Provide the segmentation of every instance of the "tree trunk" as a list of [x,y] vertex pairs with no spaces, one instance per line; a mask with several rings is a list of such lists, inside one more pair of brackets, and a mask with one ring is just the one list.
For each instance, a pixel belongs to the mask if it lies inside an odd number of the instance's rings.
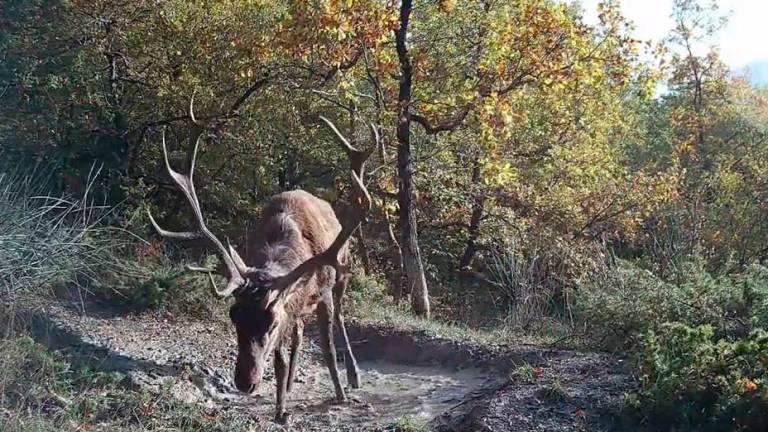
[[[397,260],[397,266],[398,273],[397,282],[392,289],[392,296],[398,305],[406,294],[406,286],[403,257],[402,249],[397,239],[397,237],[394,231],[389,212],[386,207],[387,203],[387,197],[382,197],[383,201],[383,207],[384,219],[387,229],[388,236],[395,249]],[[387,164],[386,151],[384,140],[379,143],[379,155],[381,167]]]
[[370,254],[367,245],[363,231],[363,225],[361,224],[355,232],[355,236],[359,254],[361,258],[363,267],[367,275],[371,273]]
[[385,208],[384,212],[385,218],[385,222],[387,226],[388,235],[395,249],[397,257],[398,275],[397,285],[394,286],[392,292],[395,303],[399,304],[403,298],[409,295],[409,291],[406,289],[407,285],[403,255],[403,253],[392,226],[389,215],[389,213]]
[[284,153],[284,167],[279,171],[278,178],[282,191],[287,191],[296,189],[298,185],[298,156],[296,150],[286,138],[286,145]]
[[473,192],[473,201],[469,227],[467,244],[465,250],[460,259],[459,266],[460,271],[467,269],[471,266],[477,251],[477,239],[479,235],[480,224],[483,216],[486,195],[481,189],[481,168],[479,158],[476,156],[473,162],[472,181],[471,187]]
[[410,132],[411,115],[410,110],[410,103],[412,87],[412,67],[407,48],[406,40],[409,20],[412,8],[412,0],[402,0],[400,8],[400,26],[395,32],[396,45],[401,71],[399,82],[398,105],[398,112],[396,128],[398,143],[397,163],[399,182],[398,200],[401,235],[401,245],[404,263],[407,288],[411,293],[411,300],[413,309],[416,314],[429,318],[430,310],[428,291],[423,265],[420,254],[413,198],[413,166],[411,153]]

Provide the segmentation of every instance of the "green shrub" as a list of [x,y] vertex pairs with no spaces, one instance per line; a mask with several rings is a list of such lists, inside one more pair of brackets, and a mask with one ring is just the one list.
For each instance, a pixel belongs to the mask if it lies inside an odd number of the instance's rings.
[[391,303],[386,282],[374,274],[367,274],[361,271],[353,273],[349,285],[345,294],[345,306],[354,314],[364,313],[367,308],[374,307],[381,307],[382,305]]
[[[194,318],[207,319],[227,317],[223,309],[229,300],[217,298],[211,287],[209,276],[203,273],[191,272],[185,268],[184,262],[191,262],[189,258],[173,251],[168,252],[174,258],[168,258],[161,250],[150,257],[141,254],[136,261],[131,261],[132,257],[126,257],[122,274],[111,277],[109,281],[111,290],[117,292],[114,301],[128,307],[144,310],[166,312],[176,315],[183,315]],[[201,261],[206,268],[216,268],[217,258],[212,255]],[[223,283],[220,276],[214,274],[213,277],[219,284]]]
[[671,423],[681,430],[744,431],[768,431],[768,419],[765,415],[768,403],[768,332],[755,330],[744,336],[733,340],[715,338],[714,329],[709,325],[692,327],[679,323],[662,324],[657,331],[648,331],[643,338],[644,349],[642,355],[643,389],[639,396],[641,405],[651,423],[661,418],[667,424]]
[[702,262],[694,260],[682,264],[676,281],[669,282],[632,263],[624,262],[607,272],[596,275],[581,287],[576,304],[577,315],[583,322],[587,342],[601,349],[616,350],[635,358],[642,375],[640,393],[631,396],[628,407],[647,422],[660,429],[673,427],[677,430],[697,431],[702,430],[722,431],[727,430],[758,431],[768,430],[768,422],[763,414],[768,407],[768,334],[763,329],[768,328],[768,269],[755,264],[739,274],[713,275],[705,271]]
[[738,336],[760,327],[768,327],[768,269],[759,265],[750,266],[743,274],[714,276],[706,272],[701,264],[695,261],[684,264],[683,279],[678,283],[666,282],[649,271],[622,260],[615,268],[592,277],[580,288],[576,303],[576,313],[583,324],[587,342],[600,349],[630,351],[638,350],[642,335],[649,330],[657,330],[664,322],[679,322],[692,326],[711,325],[718,336]]
[[386,432],[424,432],[428,430],[427,425],[422,421],[413,417],[407,416],[397,419],[383,429]]
[[57,356],[45,351],[43,347],[27,336],[17,338],[0,340],[0,350],[3,354],[0,364],[0,389],[3,399],[3,404],[25,404],[31,400],[40,403],[53,394],[59,394],[69,391],[66,381],[61,378],[70,374],[69,365]]
[[136,286],[136,295],[133,301],[137,304],[152,309],[159,309],[167,304],[169,295],[178,291],[178,286],[177,281],[179,276],[177,273],[161,271],[154,271],[149,274],[148,280],[139,281]]

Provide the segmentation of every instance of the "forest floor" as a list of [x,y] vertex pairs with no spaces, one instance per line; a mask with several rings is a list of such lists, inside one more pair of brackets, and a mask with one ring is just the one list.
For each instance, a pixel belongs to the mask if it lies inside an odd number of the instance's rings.
[[[331,403],[333,392],[327,369],[322,361],[313,325],[309,325],[294,388],[288,398],[287,407],[292,416],[287,430],[307,431],[346,430],[397,430],[396,425],[404,422],[442,431],[617,431],[612,413],[625,393],[635,388],[635,382],[622,361],[606,355],[548,348],[532,345],[496,345],[441,337],[416,329],[348,320],[350,337],[362,374],[362,389],[348,390],[349,402],[339,405]],[[125,310],[103,302],[68,302],[58,301],[37,307],[32,318],[35,338],[52,349],[73,349],[98,359],[99,370],[125,373],[131,386],[154,391],[166,386],[177,399],[200,407],[213,415],[235,411],[273,429],[274,389],[270,367],[256,396],[247,396],[234,390],[231,378],[236,350],[233,328],[224,321],[211,322],[160,314]],[[343,361],[340,355],[339,369],[343,378]]]

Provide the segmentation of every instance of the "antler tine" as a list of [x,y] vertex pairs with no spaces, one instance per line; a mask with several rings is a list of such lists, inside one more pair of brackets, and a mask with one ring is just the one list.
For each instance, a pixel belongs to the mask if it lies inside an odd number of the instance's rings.
[[325,122],[328,126],[334,133],[338,139],[340,143],[346,152],[349,153],[360,152],[355,147],[351,145],[347,139],[341,134],[333,123],[329,120],[323,116],[319,116],[320,119]]
[[[159,226],[159,225],[154,218],[149,209],[146,210],[151,224],[158,234],[163,237],[181,240],[190,240],[202,238],[202,233],[189,231],[178,232],[166,230]],[[167,150],[165,135],[165,129],[162,130],[162,145],[164,161],[167,169],[178,186],[176,175],[179,175],[170,166]]]
[[370,210],[372,203],[370,195],[367,189],[364,185],[362,178],[353,171],[351,173],[353,186],[357,196],[360,200],[357,214],[352,220],[345,224],[342,224],[342,229],[327,250],[323,252],[326,261],[335,267],[339,266],[338,259],[338,254],[352,235],[358,228],[362,222],[365,216]]
[[[227,287],[221,292],[215,285],[214,288],[217,294],[223,297],[228,296],[244,283],[245,281],[233,258],[230,254],[234,249],[230,247],[229,252],[224,246],[222,242],[210,231],[205,223],[202,211],[194,186],[193,179],[190,177],[180,175],[178,176],[185,181],[183,183],[179,182],[182,191],[191,205],[194,215],[195,222],[201,235],[208,239],[216,247],[228,270],[229,278]],[[196,149],[193,151],[192,162],[195,158]],[[242,261],[239,256],[238,254],[238,259]]]
[[380,142],[380,137],[377,127],[372,123],[368,124],[371,130],[371,138],[374,143],[368,150],[360,150],[352,146],[347,139],[343,136],[332,122],[323,116],[319,116],[334,133],[347,154],[353,175],[352,180],[353,189],[356,192],[353,197],[353,201],[359,198],[359,204],[366,207],[358,223],[362,222],[365,214],[370,210],[370,196],[363,182],[364,164],[372,153],[378,146]]
[[190,179],[192,179],[194,175],[194,170],[201,136],[204,131],[204,125],[196,119],[194,112],[194,101],[195,93],[194,91],[190,99],[189,110],[190,123],[189,139],[189,143],[191,151],[188,156],[189,174]]
[[230,255],[231,256],[236,267],[241,274],[246,274],[252,271],[253,269],[248,267],[240,256],[236,250],[229,242],[227,239],[227,244]]
[[188,111],[189,111],[189,116],[192,122],[193,123],[197,124],[197,121],[195,117],[194,110],[194,98],[197,90],[193,90],[190,100]]
[[341,134],[333,123],[323,116],[319,116],[320,119],[324,121],[337,137],[340,144],[347,154],[352,170],[362,179],[365,162],[376,147],[380,140],[378,131],[374,125],[370,124],[372,132],[371,135],[375,145],[367,150],[360,150],[351,145],[347,139]]
[[155,230],[160,236],[170,238],[181,240],[191,240],[198,239],[202,237],[201,233],[197,232],[179,232],[169,231],[162,228],[158,224],[152,215],[150,210],[147,208],[147,213],[151,224]]
[[371,150],[371,152],[375,149],[379,147],[380,143],[380,135],[378,129],[375,124],[369,122],[369,126],[371,130],[371,137],[374,144],[374,145]]
[[208,228],[205,223],[201,207],[195,190],[193,178],[200,138],[205,128],[196,120],[193,109],[194,93],[189,105],[189,114],[191,122],[189,136],[191,146],[189,156],[189,175],[184,175],[174,170],[170,164],[165,137],[165,130],[162,135],[163,156],[167,172],[185,196],[193,210],[195,223],[198,231],[182,232],[173,232],[161,229],[149,212],[150,221],[160,236],[177,239],[185,239],[206,238],[216,247],[227,268],[228,274],[228,284],[223,290],[219,290],[211,274],[212,270],[195,267],[190,267],[190,270],[203,271],[208,272],[213,288],[217,295],[224,297],[228,296],[245,283],[242,270],[245,269],[242,259],[231,246],[228,251],[222,243]]

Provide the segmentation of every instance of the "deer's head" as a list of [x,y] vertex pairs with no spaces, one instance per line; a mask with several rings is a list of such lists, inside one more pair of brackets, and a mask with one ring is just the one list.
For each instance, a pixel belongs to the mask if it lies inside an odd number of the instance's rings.
[[250,393],[257,389],[260,383],[269,354],[272,353],[278,341],[282,336],[288,323],[285,310],[282,304],[280,292],[271,288],[275,280],[271,280],[264,285],[259,284],[249,287],[236,295],[236,302],[230,307],[229,316],[236,329],[238,349],[234,378],[235,384],[239,390]]
[[[189,266],[189,270],[207,272],[214,291],[220,297],[234,296],[235,300],[229,311],[230,318],[236,329],[238,345],[238,353],[235,371],[235,384],[239,390],[250,393],[254,392],[259,386],[269,354],[273,351],[290,321],[284,306],[304,276],[311,274],[323,266],[335,267],[337,275],[341,274],[341,264],[337,256],[370,209],[371,199],[362,181],[363,165],[370,152],[359,151],[347,142],[329,120],[323,119],[338,137],[351,162],[353,214],[347,221],[343,221],[341,230],[333,242],[325,251],[308,259],[281,268],[248,266],[231,244],[224,245],[206,226],[200,204],[196,194],[193,177],[198,148],[204,125],[195,118],[192,99],[189,108],[190,131],[189,135],[188,174],[181,174],[170,167],[164,132],[162,142],[164,159],[167,172],[185,196],[191,207],[194,216],[195,230],[180,232],[166,230],[160,227],[149,212],[149,219],[155,230],[163,237],[184,240],[203,238],[207,240],[216,250],[221,259],[227,283],[224,288],[219,288],[213,277],[211,269]],[[378,144],[379,138],[376,128],[371,126],[373,136]]]

